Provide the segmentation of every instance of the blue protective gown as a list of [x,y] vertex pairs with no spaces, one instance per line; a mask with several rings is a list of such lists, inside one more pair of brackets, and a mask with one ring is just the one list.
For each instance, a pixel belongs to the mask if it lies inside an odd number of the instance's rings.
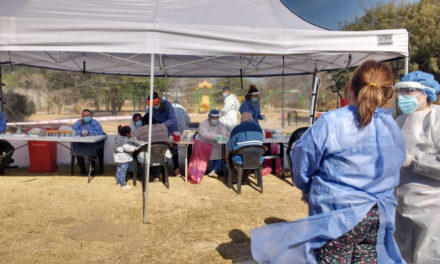
[[[157,123],[158,123],[162,124],[166,126],[168,130],[168,136],[172,135],[173,132],[178,131],[178,124],[175,113],[174,109],[171,103],[167,101],[162,99],[161,102],[165,106],[165,110],[164,111],[160,111],[160,109],[157,109],[153,108],[153,117]],[[150,112],[149,111],[149,108],[148,107],[146,113]]]
[[377,236],[377,263],[404,263],[396,243],[393,237],[395,212],[397,204],[393,191],[399,182],[399,170],[405,159],[405,147],[402,135],[399,129],[388,110],[377,108],[370,124],[361,129],[357,125],[357,111],[355,106],[348,106],[325,114],[301,137],[291,152],[293,178],[296,185],[304,193],[308,193],[309,217],[290,222],[273,224],[252,230],[251,235],[252,241],[251,246],[254,259],[262,263],[316,263],[314,250],[324,245],[328,240],[335,239],[352,229],[367,213],[374,205],[378,204],[380,224]]
[[[95,156],[97,151],[103,147],[104,141],[100,142],[92,143],[81,143],[75,142],[71,144],[72,151],[71,152],[72,155],[85,156]],[[73,132],[74,130],[75,135],[80,135],[83,130],[88,130],[88,136],[103,135],[104,133],[102,128],[100,124],[97,120],[93,119],[89,122],[82,125],[82,119],[79,119],[72,127]]]
[[5,133],[7,127],[6,123],[6,119],[2,111],[0,111],[0,133]]
[[253,102],[249,100],[245,100],[242,104],[239,109],[240,114],[243,114],[244,112],[248,112],[252,114],[253,119],[258,125],[259,121],[259,120],[263,120],[263,117],[260,112],[260,106],[259,102]]

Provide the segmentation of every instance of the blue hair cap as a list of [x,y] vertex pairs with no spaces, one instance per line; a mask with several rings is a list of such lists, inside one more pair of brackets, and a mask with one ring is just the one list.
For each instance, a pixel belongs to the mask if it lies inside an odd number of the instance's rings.
[[215,109],[213,109],[209,112],[208,117],[210,118],[215,117],[219,117],[220,115],[219,111]]
[[435,80],[433,75],[432,74],[421,71],[414,71],[416,72],[411,72],[402,77],[401,82],[408,81],[418,82],[424,86],[428,87],[433,89],[425,89],[425,92],[429,101],[432,102],[437,100],[437,95],[440,91],[440,84]]

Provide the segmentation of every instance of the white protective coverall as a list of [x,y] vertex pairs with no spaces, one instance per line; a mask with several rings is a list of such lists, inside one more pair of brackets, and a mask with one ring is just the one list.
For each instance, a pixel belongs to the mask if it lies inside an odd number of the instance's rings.
[[212,150],[210,160],[221,160],[222,158],[222,145],[217,143],[215,140],[216,137],[221,137],[225,138],[229,136],[229,134],[225,126],[220,122],[218,122],[216,126],[211,125],[209,119],[200,123],[199,128],[200,133],[199,134],[196,138],[202,141],[213,144],[212,145]]
[[440,106],[436,105],[432,105],[424,110],[417,111],[409,115],[402,115],[397,118],[397,122],[402,131],[406,146],[407,155],[412,155],[413,159],[410,165],[401,169],[401,178],[400,185],[397,189],[398,206],[396,217],[396,228],[395,237],[398,243],[403,257],[408,263],[425,264],[440,264]]
[[221,116],[220,115],[219,121],[225,125],[229,132],[231,132],[234,127],[238,124],[239,109],[240,105],[236,95],[232,94],[232,93],[225,97],[224,102],[224,106],[221,110],[220,112]]

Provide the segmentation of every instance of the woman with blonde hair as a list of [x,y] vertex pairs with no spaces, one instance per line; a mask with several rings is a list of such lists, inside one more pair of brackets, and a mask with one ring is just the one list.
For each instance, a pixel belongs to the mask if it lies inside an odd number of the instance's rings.
[[382,63],[370,60],[365,62],[355,71],[349,88],[354,97],[348,106],[324,114],[301,138],[295,145],[291,153],[293,179],[297,187],[302,191],[303,199],[309,205],[309,217],[292,222],[269,225],[251,231],[253,256],[259,263],[404,263],[396,243],[393,237],[395,212],[397,203],[393,192],[399,182],[399,170],[405,160],[405,152],[402,134],[391,115],[392,109],[381,108],[394,96],[392,70]]

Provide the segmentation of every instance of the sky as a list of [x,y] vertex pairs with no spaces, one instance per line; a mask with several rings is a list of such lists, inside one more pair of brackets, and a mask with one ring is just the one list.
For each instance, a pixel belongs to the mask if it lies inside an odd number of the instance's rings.
[[[329,29],[336,30],[340,29],[338,22],[351,21],[356,17],[363,15],[363,7],[370,8],[368,7],[374,6],[380,3],[398,2],[394,0],[281,0],[285,5],[295,13],[310,23]],[[410,3],[419,2],[419,0],[401,0]]]

